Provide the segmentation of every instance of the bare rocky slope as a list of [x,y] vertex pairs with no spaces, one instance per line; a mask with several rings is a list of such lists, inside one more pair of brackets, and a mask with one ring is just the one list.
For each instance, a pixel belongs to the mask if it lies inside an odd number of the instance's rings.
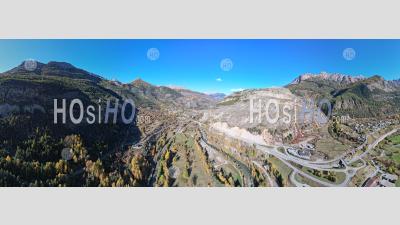
[[350,115],[351,117],[364,118],[391,115],[399,112],[400,108],[400,85],[399,80],[388,81],[379,76],[374,76],[366,78],[360,76],[354,77],[336,74],[327,74],[311,75],[307,74],[297,78],[290,84],[286,86],[294,94],[308,98],[324,98],[330,100],[333,106],[334,114],[341,115]]

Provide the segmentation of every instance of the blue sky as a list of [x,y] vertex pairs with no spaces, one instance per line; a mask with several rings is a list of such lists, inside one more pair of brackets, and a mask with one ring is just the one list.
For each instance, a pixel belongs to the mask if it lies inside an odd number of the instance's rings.
[[[138,78],[142,79],[156,85],[175,85],[198,91],[210,93],[220,92],[227,93],[243,88],[261,88],[286,85],[299,75],[305,73],[334,72],[352,75],[359,75],[370,76],[378,74],[390,80],[400,78],[400,40],[274,40],[157,40],[0,40],[0,72],[5,71],[19,65],[24,59],[34,59],[41,62],[58,61],[68,62],[78,67],[100,75],[109,79],[116,79],[126,83]],[[345,60],[342,51],[347,48],[355,49],[356,55],[353,60]],[[151,48],[158,48],[160,55],[157,60],[148,60],[147,51]],[[233,67],[230,71],[221,70],[220,61],[227,58],[231,59]]]

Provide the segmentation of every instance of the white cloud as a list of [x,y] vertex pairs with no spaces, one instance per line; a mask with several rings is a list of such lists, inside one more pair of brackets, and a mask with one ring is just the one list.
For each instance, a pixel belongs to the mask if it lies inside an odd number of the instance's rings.
[[242,88],[236,88],[234,89],[230,89],[231,92],[237,92],[245,90]]
[[222,82],[222,78],[217,78],[216,81],[221,82]]

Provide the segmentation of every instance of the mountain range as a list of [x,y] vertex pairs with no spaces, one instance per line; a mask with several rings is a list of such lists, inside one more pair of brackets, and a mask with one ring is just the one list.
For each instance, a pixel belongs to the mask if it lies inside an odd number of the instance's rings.
[[372,117],[389,115],[394,113],[398,113],[400,108],[400,80],[387,81],[380,76],[376,75],[368,78],[361,76],[354,77],[346,75],[321,73],[316,75],[306,74],[298,77],[293,82],[286,86],[290,91],[299,96],[316,99],[324,98],[329,100],[333,106],[334,113],[341,115],[346,114],[355,117]]
[[[230,102],[243,92],[239,92],[229,96],[220,93],[210,94],[201,93],[178,87],[157,86],[140,79],[124,84],[117,81],[110,81],[100,76],[78,68],[66,62],[50,62],[46,64],[38,62],[36,68],[32,71],[26,70],[23,63],[12,69],[0,74],[0,78],[4,81],[3,93],[7,85],[14,85],[15,90],[7,91],[8,96],[4,96],[3,101],[8,103],[17,102],[34,102],[35,98],[45,98],[43,90],[34,90],[29,87],[37,83],[39,78],[41,85],[53,89],[55,93],[47,92],[55,97],[77,97],[79,91],[94,91],[93,95],[84,93],[83,99],[88,99],[95,101],[104,94],[120,98],[132,98],[139,107],[170,108],[178,107],[198,109],[214,108],[219,104],[226,104]],[[288,89],[294,94],[301,97],[317,99],[324,98],[331,101],[335,114],[348,114],[355,117],[363,117],[380,116],[399,112],[400,104],[399,96],[400,88],[400,80],[388,81],[378,75],[367,78],[363,76],[352,76],[336,73],[329,73],[323,72],[318,74],[312,74],[308,73],[300,75],[289,84],[284,87]],[[70,85],[73,83],[81,83],[82,85]],[[74,90],[69,90],[67,84]],[[24,92],[18,87],[23,87]]]
[[[127,84],[123,84],[117,81],[112,81],[64,62],[54,62],[44,63],[36,62],[36,68],[32,70],[27,70],[22,62],[19,66],[0,74],[0,144],[0,148],[15,149],[25,140],[31,136],[37,128],[45,130],[56,139],[61,138],[69,134],[78,134],[85,140],[89,150],[99,145],[108,145],[108,149],[123,144],[125,137],[130,136],[132,141],[141,137],[137,124],[122,124],[119,116],[116,124],[106,124],[100,123],[88,124],[84,122],[79,124],[72,124],[68,119],[66,124],[54,124],[53,119],[54,98],[58,100],[61,108],[61,100],[65,98],[68,105],[73,99],[80,99],[85,107],[92,105],[99,105],[104,113],[108,99],[112,101],[127,99],[134,100],[138,116],[147,111],[154,116],[166,111],[175,111],[179,109],[202,109],[213,107],[218,103],[215,97],[206,94],[185,89],[175,89],[163,86],[156,86],[139,79]],[[79,109],[74,108],[73,113],[78,118]],[[95,113],[96,121],[101,120]],[[85,113],[82,122],[88,117]]]
[[34,68],[27,70],[26,66],[24,61],[18,66],[10,70],[0,74],[0,76],[25,75],[32,75],[51,76],[66,77],[74,79],[85,79],[90,80],[96,82],[103,80],[101,76],[88,72],[82,69],[77,68],[69,63],[63,62],[59,62],[51,61],[46,64],[39,62],[33,62],[36,64]]
[[[155,174],[158,163],[159,153],[167,149],[170,144],[166,137],[176,140],[174,133],[182,133],[182,137],[195,137],[181,132],[188,126],[188,118],[199,120],[214,127],[245,138],[253,138],[255,133],[264,135],[263,130],[268,130],[271,134],[266,133],[267,138],[272,143],[276,141],[283,142],[293,137],[292,129],[295,125],[286,123],[283,119],[274,124],[264,122],[257,125],[249,124],[249,105],[252,97],[263,99],[275,98],[284,99],[279,105],[280,111],[287,104],[292,104],[302,98],[326,98],[332,103],[334,115],[349,115],[355,118],[382,117],[398,113],[400,108],[400,80],[388,81],[379,76],[367,77],[323,73],[314,75],[306,74],[297,77],[293,82],[282,88],[249,89],[233,93],[227,96],[220,94],[206,94],[182,88],[161,86],[154,85],[140,79],[127,83],[109,80],[64,62],[50,62],[46,64],[36,61],[36,67],[27,69],[24,63],[10,70],[0,74],[0,159],[0,186],[99,186],[122,185],[140,186],[153,185],[150,174]],[[61,108],[61,99],[65,99],[69,103],[74,99],[80,99],[85,107],[92,105],[98,107],[104,112],[108,101],[130,99],[135,101],[136,119],[134,123],[124,125],[119,118],[116,123],[100,123],[102,116],[95,114],[96,123],[90,124],[86,122],[75,124],[69,120],[65,123],[54,123],[54,99],[60,100],[57,104]],[[72,159],[67,163],[60,158],[62,151],[66,146],[73,149]],[[144,146],[137,144],[143,140],[148,144],[141,156],[132,155]],[[78,107],[67,110],[76,118],[79,113]],[[149,123],[138,120],[147,115],[150,119]],[[180,146],[188,146],[191,142],[185,141]],[[164,156],[173,152],[172,147]],[[288,113],[295,115],[296,109]],[[83,122],[89,116],[84,114]],[[193,135],[198,134],[195,128]]]

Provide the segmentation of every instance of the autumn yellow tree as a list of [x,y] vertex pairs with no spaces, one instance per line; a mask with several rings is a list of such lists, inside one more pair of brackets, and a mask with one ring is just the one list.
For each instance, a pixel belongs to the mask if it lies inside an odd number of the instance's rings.
[[83,144],[81,137],[77,135],[69,135],[64,138],[64,142],[66,146],[72,149],[73,153],[72,159],[74,163],[84,163],[88,157],[88,154],[86,149]]

